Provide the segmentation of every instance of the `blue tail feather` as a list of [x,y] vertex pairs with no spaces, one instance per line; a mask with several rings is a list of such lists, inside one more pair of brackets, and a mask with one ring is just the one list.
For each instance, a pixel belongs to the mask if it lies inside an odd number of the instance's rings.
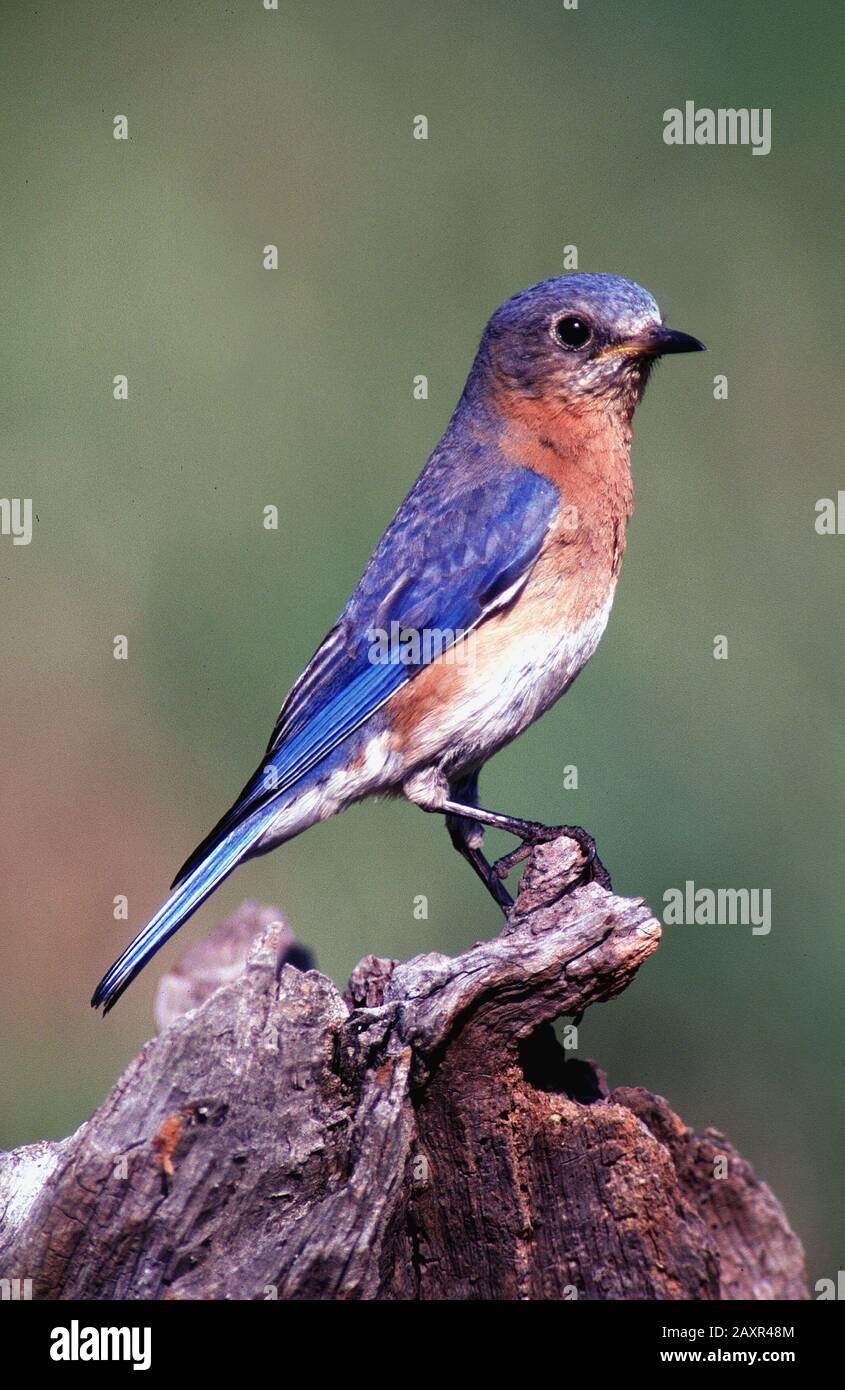
[[104,1006],[104,1015],[112,1008],[126,988],[151,958],[235,868],[263,833],[279,810],[275,804],[255,812],[223,838],[183,881],[135,938],[98,984],[91,1001],[93,1007]]

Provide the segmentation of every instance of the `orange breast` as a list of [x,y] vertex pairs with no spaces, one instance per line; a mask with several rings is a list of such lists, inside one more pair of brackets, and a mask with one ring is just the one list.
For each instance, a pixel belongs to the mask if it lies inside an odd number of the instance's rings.
[[494,746],[511,738],[559,696],[591,653],[604,624],[616,581],[606,567],[582,566],[574,552],[553,542],[538,559],[523,590],[505,610],[492,614],[457,644],[419,672],[391,700],[387,710],[391,747],[413,760],[432,756],[455,739],[469,735],[483,744],[486,736],[479,724],[502,725],[503,737],[492,728],[488,737]]
[[449,722],[448,710],[464,710],[466,718],[501,715],[496,690],[516,690],[514,698],[530,704],[530,697],[512,681],[515,668],[526,666],[537,672],[530,680],[568,683],[567,659],[577,668],[579,650],[587,650],[595,627],[600,632],[615,586],[625,542],[625,527],[633,505],[629,460],[630,432],[623,426],[609,429],[607,416],[572,415],[543,401],[511,396],[496,402],[502,426],[495,440],[505,458],[551,478],[561,494],[561,507],[523,589],[506,609],[487,618],[462,643],[467,649],[463,661],[453,648],[417,674],[390,702],[388,716],[393,746],[406,752],[421,751],[433,742],[425,731]]

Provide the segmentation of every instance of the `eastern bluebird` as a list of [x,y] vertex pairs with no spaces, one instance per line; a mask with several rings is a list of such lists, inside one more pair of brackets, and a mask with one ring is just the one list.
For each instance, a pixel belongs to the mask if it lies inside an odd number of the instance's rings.
[[[444,813],[452,841],[506,912],[512,903],[502,879],[527,846],[549,836],[549,827],[482,809],[478,804],[478,771],[497,750],[520,734],[564,693],[593,653],[608,621],[633,505],[629,459],[631,419],[656,357],[703,349],[699,340],[665,326],[655,299],[638,285],[614,275],[577,273],[541,282],[509,299],[489,320],[456,410],[435,450],[384,534],[346,608],[288,694],[261,765],[230,809],[185,863],[167,900],[99,983],[91,1003],[108,1011],[147,961],[235,868],[372,793],[401,793],[425,811]],[[523,841],[521,849],[492,866],[481,851],[484,824],[505,829]],[[578,827],[567,827],[585,848],[594,875],[604,874],[590,837]]]

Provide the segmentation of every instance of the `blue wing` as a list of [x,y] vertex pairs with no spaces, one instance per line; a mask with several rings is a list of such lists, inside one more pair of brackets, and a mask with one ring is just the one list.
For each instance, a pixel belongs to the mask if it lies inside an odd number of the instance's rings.
[[[403,630],[455,633],[470,631],[490,612],[508,601],[528,575],[560,503],[557,489],[545,476],[505,463],[497,453],[481,449],[464,456],[460,468],[447,434],[389,526],[339,620],[293,688],[279,716],[264,760],[233,806],[185,863],[173,886],[175,890],[99,983],[91,1003],[110,1009],[149,959],[239,863],[251,855],[276,815],[279,801],[413,677],[416,670],[394,648],[388,661],[371,661],[374,633],[398,623]],[[427,658],[423,643],[420,664]]]
[[190,857],[175,880],[177,884],[242,817],[290,789],[390,699],[425,662],[427,651],[422,643],[418,665],[404,660],[394,646],[388,660],[373,662],[371,656],[376,631],[389,632],[394,622],[403,631],[469,632],[527,577],[560,502],[557,488],[544,476],[499,462],[497,472],[448,484],[427,468],[389,526],[339,620],[292,689],[282,709],[262,763],[232,807]]

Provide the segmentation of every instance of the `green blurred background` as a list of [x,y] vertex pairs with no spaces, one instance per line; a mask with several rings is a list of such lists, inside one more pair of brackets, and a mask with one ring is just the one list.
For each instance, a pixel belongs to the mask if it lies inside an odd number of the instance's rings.
[[[563,269],[563,246],[577,244],[580,269],[622,272],[653,290],[671,323],[704,338],[711,352],[661,367],[637,418],[634,454],[637,508],[614,614],[597,656],[568,698],[487,769],[485,804],[593,830],[620,892],[643,895],[659,912],[667,886],[770,887],[774,927],[767,938],[740,927],[667,927],[662,947],[623,998],[586,1016],[581,1047],[622,1082],[663,1092],[689,1124],[722,1128],[773,1187],[806,1245],[812,1279],[842,1266],[843,713],[842,616],[844,539],[815,534],[814,503],[845,485],[838,414],[842,331],[837,227],[840,4],[582,0],[574,12],[554,0],[303,0],[267,14],[259,1],[4,3],[1,11],[4,143],[2,496],[32,497],[38,520],[28,548],[0,537],[3,657],[1,1143],[65,1135],[88,1115],[150,1032],[155,981],[183,947],[248,895],[279,904],[339,983],[362,955],[457,951],[501,926],[496,909],[452,851],[440,822],[404,804],[365,804],[239,872],[156,961],[105,1023],[87,1008],[92,985],[161,899],[177,866],[231,800],[259,759],[282,696],[340,610],[383,527],[435,443],[456,401],[486,316],[511,292]],[[662,112],[690,98],[703,106],[771,107],[773,151],[664,146]],[[128,894],[130,922],[112,920],[112,897]],[[261,248],[279,245],[280,270],[262,270]],[[112,400],[112,377],[128,373],[129,401]],[[111,138],[116,113],[129,116],[129,142]],[[114,634],[129,636],[129,661],[112,659]],[[429,375],[429,400],[412,399],[414,374]],[[279,506],[279,531],[262,528],[263,507]],[[713,400],[714,374],[728,376],[729,400]],[[713,660],[714,635],[728,635],[729,660]],[[411,138],[416,114],[430,121],[428,142]],[[565,765],[578,765],[578,791],[563,791]],[[418,893],[429,896],[428,921],[413,916]]]

